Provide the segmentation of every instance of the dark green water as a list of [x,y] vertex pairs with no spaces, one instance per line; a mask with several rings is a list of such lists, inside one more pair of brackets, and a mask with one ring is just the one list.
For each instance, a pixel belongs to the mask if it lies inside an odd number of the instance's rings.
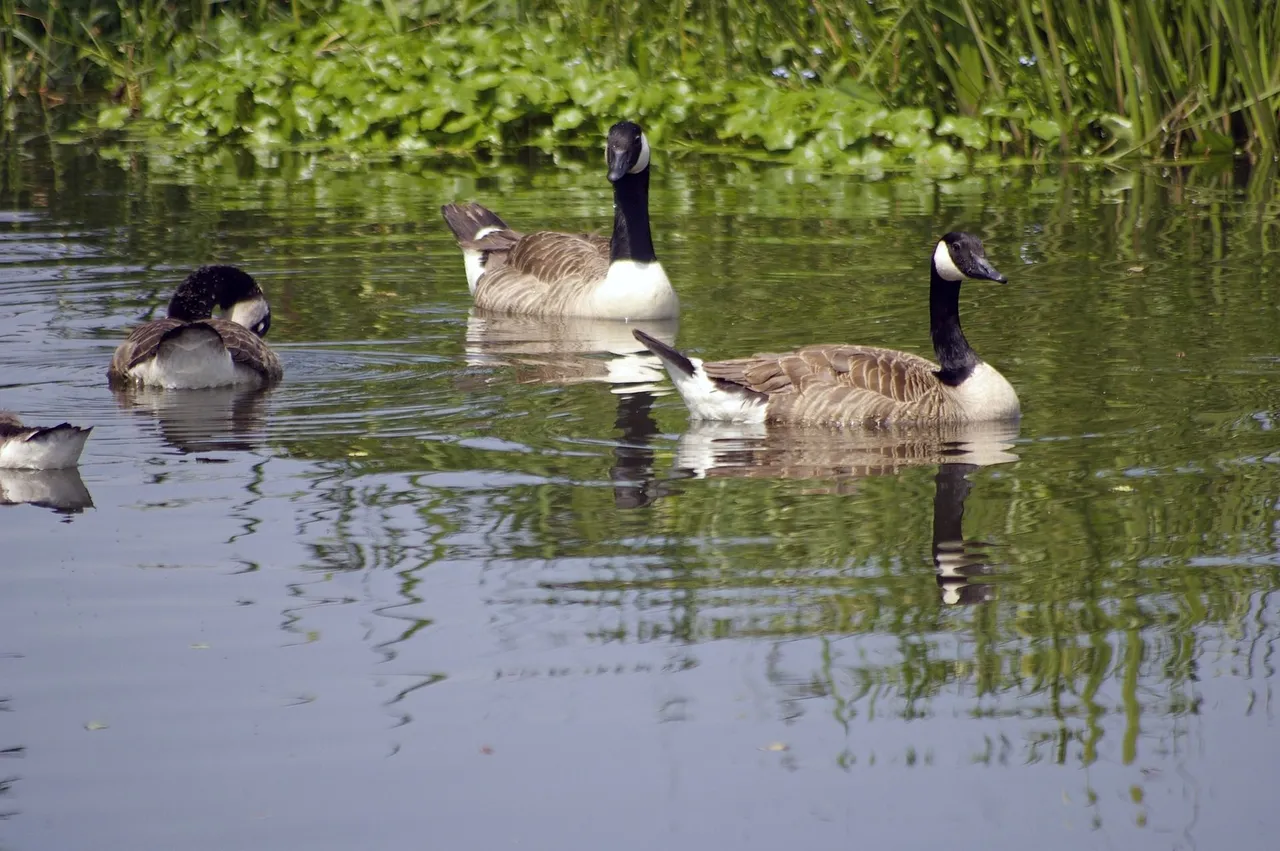
[[[472,318],[459,255],[438,216],[441,202],[474,197],[520,227],[605,228],[611,199],[596,155],[487,167],[221,155],[191,162],[134,152],[31,146],[6,150],[0,204],[0,405],[36,421],[95,425],[76,479],[54,482],[64,508],[0,506],[0,847],[11,849],[850,847],[1271,848],[1280,750],[1273,702],[1280,522],[1280,202],[1274,175],[1228,167],[1138,172],[1071,169],[871,180],[663,156],[654,161],[655,242],[684,303],[677,341],[698,355],[729,356],[823,340],[882,344],[927,354],[927,258],[938,235],[957,227],[980,233],[1008,286],[968,284],[961,305],[971,343],[1017,387],[1026,414],[1017,433],[991,435],[943,458],[926,439],[692,428],[669,384],[626,353],[625,331]],[[160,309],[189,267],[214,260],[244,264],[267,289],[286,382],[269,394],[112,395],[103,371],[126,329]],[[6,499],[42,485],[0,473]]]

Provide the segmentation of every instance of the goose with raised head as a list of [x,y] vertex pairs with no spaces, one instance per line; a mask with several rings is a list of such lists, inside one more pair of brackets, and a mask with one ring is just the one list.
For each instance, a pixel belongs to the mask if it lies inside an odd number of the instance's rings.
[[0,468],[9,469],[49,470],[65,469],[76,466],[92,427],[81,428],[65,423],[50,427],[25,426],[14,413],[0,411]]
[[651,147],[638,124],[624,120],[610,128],[606,142],[607,178],[613,186],[615,215],[612,237],[544,231],[522,234],[511,229],[495,213],[476,203],[443,205],[442,212],[463,253],[468,285],[478,307],[497,312],[619,320],[649,320],[676,317],[679,301],[653,248],[648,211]]
[[978,357],[962,333],[958,309],[960,288],[963,280],[1007,281],[987,260],[981,240],[969,233],[951,232],[938,241],[930,261],[930,301],[931,334],[938,364],[908,352],[856,345],[812,345],[793,352],[706,363],[686,355],[637,329],[632,333],[662,360],[694,418],[752,423],[761,422],[804,423],[844,426],[901,423],[956,423],[1018,420],[1021,411],[1015,390],[999,372]]
[[116,350],[107,374],[111,383],[117,386],[150,386],[171,389],[194,389],[224,386],[262,387],[279,381],[284,372],[278,358],[262,339],[271,325],[270,307],[255,278],[235,266],[210,264],[193,271],[179,287],[169,303],[167,318],[150,321],[136,328]]

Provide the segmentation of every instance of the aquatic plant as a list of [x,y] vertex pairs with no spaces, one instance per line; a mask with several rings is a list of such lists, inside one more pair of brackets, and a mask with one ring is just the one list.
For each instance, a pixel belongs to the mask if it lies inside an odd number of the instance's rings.
[[590,137],[622,113],[643,121],[666,140],[779,152],[797,162],[822,166],[908,160],[947,165],[978,154],[1150,155],[1240,151],[1269,156],[1279,150],[1280,66],[1269,54],[1280,38],[1280,4],[1258,0],[1143,0],[1129,5],[1112,0],[1016,0],[851,0],[743,2],[609,0],[595,5],[576,0],[386,0],[172,4],[157,0],[46,0],[17,7],[16,0],[0,0],[5,92],[64,98],[68,89],[100,87],[113,95],[96,122],[103,129],[157,130],[191,144],[221,139],[259,146],[315,146],[351,150],[494,149],[523,144],[550,146]]

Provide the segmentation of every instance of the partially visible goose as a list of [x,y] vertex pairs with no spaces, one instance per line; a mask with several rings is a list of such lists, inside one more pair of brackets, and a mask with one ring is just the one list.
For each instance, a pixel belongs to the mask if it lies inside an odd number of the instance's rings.
[[17,416],[9,412],[0,412],[0,468],[46,470],[63,469],[76,466],[92,427],[81,428],[65,423],[50,427],[25,427]]
[[496,214],[476,203],[443,205],[441,212],[463,251],[468,285],[478,307],[498,312],[620,320],[646,320],[676,317],[679,309],[678,299],[653,249],[648,212],[650,147],[639,125],[624,120],[611,127],[606,144],[607,175],[614,188],[615,221],[611,238],[545,231],[523,235],[510,229]]
[[1021,415],[1017,394],[1005,378],[977,356],[962,332],[958,311],[959,290],[964,279],[1007,281],[987,260],[981,241],[969,233],[951,232],[939,240],[930,260],[930,300],[931,334],[939,365],[908,352],[853,345],[814,345],[786,354],[760,354],[748,358],[708,363],[687,356],[637,329],[632,333],[663,362],[694,418],[754,423],[763,421],[839,425],[906,423],[955,423],[1015,420]]
[[150,321],[136,328],[116,350],[107,374],[112,385],[139,385],[181,390],[221,386],[264,386],[278,381],[283,373],[279,359],[261,339],[268,331],[271,320],[269,304],[257,282],[243,270],[229,265],[210,265],[194,270],[176,291],[169,304],[167,318]]

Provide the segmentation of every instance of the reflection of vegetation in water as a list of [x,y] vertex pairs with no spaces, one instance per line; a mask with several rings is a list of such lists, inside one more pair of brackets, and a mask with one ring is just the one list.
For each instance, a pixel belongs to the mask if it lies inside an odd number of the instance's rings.
[[940,600],[934,564],[935,466],[869,479],[688,479],[674,470],[688,422],[677,399],[612,393],[602,384],[549,385],[518,363],[468,363],[468,299],[456,250],[437,218],[441,199],[498,196],[510,220],[580,229],[608,224],[609,202],[596,155],[526,172],[513,168],[482,177],[460,164],[437,172],[417,165],[350,169],[298,154],[267,161],[227,153],[183,163],[117,150],[119,169],[102,169],[61,148],[52,159],[7,158],[0,199],[45,213],[51,227],[84,221],[82,239],[113,260],[137,265],[143,285],[97,289],[87,333],[114,336],[167,293],[187,265],[230,255],[261,275],[277,314],[271,337],[289,363],[289,379],[271,396],[261,445],[273,456],[308,462],[296,536],[310,546],[313,568],[397,572],[398,594],[380,614],[406,621],[382,650],[429,637],[435,601],[421,594],[422,572],[449,560],[483,563],[485,604],[524,638],[568,610],[578,615],[567,640],[684,645],[692,661],[705,643],[730,638],[801,650],[825,644],[826,657],[779,656],[779,695],[803,694],[847,724],[874,714],[917,718],[952,706],[975,716],[1033,718],[1035,741],[1014,743],[1012,759],[1095,760],[1112,719],[1123,723],[1121,758],[1132,761],[1145,740],[1172,739],[1196,710],[1196,679],[1217,654],[1240,654],[1242,678],[1269,677],[1261,613],[1277,580],[1274,375],[1280,314],[1258,308],[1273,303],[1274,172],[1176,169],[1165,172],[1016,171],[933,181],[842,181],[779,168],[741,173],[693,156],[664,163],[654,191],[655,240],[686,305],[677,341],[704,356],[775,350],[813,339],[861,341],[927,351],[922,254],[939,232],[961,224],[980,231],[1011,284],[964,293],[968,335],[1016,386],[1027,410],[1014,462],[973,472],[962,540],[985,543],[994,598],[979,606],[949,607]]

